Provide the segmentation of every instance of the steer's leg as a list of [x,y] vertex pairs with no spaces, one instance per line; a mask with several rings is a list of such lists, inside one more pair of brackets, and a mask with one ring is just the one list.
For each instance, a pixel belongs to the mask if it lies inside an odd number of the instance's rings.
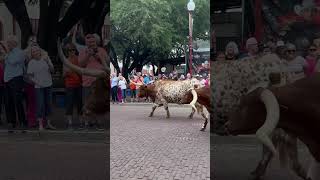
[[205,121],[202,128],[201,127],[201,131],[204,131],[205,130],[208,123],[208,119],[206,115],[205,115],[203,111],[201,113],[202,117],[206,120]]
[[259,179],[265,174],[266,170],[267,167],[271,160],[273,156],[273,154],[264,144],[263,147],[263,151],[262,158],[259,163],[255,170],[252,172],[250,173],[253,175],[253,179]]
[[189,119],[192,119],[195,112],[195,111],[192,107],[192,111],[189,116]]
[[288,156],[289,156],[291,161],[290,164],[291,169],[300,177],[304,179],[307,179],[307,173],[305,169],[303,168],[298,159],[298,153],[297,138],[293,137],[289,135],[292,141],[291,142],[287,149],[288,151]]
[[167,114],[166,118],[170,118],[170,115],[168,107],[168,103],[163,100],[163,104],[165,109],[167,113]]
[[161,105],[163,104],[158,104],[154,103],[152,109],[151,113],[150,113],[149,117],[152,117],[156,108],[159,107],[163,106]]

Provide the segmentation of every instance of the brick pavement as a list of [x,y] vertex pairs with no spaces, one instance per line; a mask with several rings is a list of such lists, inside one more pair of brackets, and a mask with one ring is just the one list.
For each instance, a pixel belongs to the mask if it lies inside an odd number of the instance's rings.
[[41,134],[41,137],[36,131],[30,131],[26,134],[17,133],[8,135],[6,131],[2,130],[0,133],[0,157],[1,161],[0,166],[0,179],[3,180],[106,180],[109,176],[109,171],[108,154],[109,145],[106,141],[107,132],[90,132],[86,133],[82,132],[56,131],[52,131]]
[[169,107],[171,114],[171,118],[166,120],[164,108],[160,108],[155,111],[154,118],[147,117],[151,109],[151,105],[145,106],[141,106],[111,105],[111,122],[110,157],[111,179],[121,180],[138,179],[176,179],[205,180],[210,179],[210,140],[209,129],[205,132],[199,131],[202,125],[203,121],[199,115],[195,115],[193,121],[187,118],[192,108],[174,107]]
[[[252,179],[250,172],[254,170],[258,164],[262,156],[262,147],[260,142],[253,136],[233,136],[229,137],[221,136],[211,136],[211,170],[214,175],[212,178],[215,180],[230,180],[234,179],[239,180],[245,180]],[[264,178],[262,179],[269,180],[302,180],[298,177],[293,173],[293,171],[287,168],[281,168],[278,158],[274,158],[271,162],[268,167]],[[306,169],[309,165],[311,158],[310,154],[305,146],[300,142],[299,145],[299,158],[301,163]]]

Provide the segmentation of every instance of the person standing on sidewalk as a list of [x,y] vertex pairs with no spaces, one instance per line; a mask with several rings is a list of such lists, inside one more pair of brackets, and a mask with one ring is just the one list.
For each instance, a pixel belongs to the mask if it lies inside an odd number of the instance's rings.
[[[77,114],[75,118],[75,119],[79,120],[81,116],[82,112],[82,104],[81,79],[81,75],[77,74],[77,73],[72,71],[68,68],[64,66],[63,69],[63,75],[65,84],[66,92],[66,114],[68,123],[67,126],[68,129],[72,129],[73,119],[74,119],[73,114],[73,109],[75,105],[77,109]],[[67,56],[69,61],[73,64],[77,66],[79,65],[78,60],[77,51],[76,46],[72,43],[70,43],[66,45]]]
[[[29,128],[33,128],[37,127],[36,114],[36,103],[35,88],[33,82],[28,81],[28,79],[26,78],[24,79],[25,83],[25,87],[24,88],[26,96],[26,114],[28,125]],[[26,54],[26,60],[25,64],[28,65],[29,61],[32,59],[31,48],[34,46],[39,46],[37,42],[37,38],[35,35],[31,35],[28,41],[28,45],[26,49],[24,49],[24,51]],[[41,55],[43,58],[47,58],[48,56],[47,52],[45,50],[41,49]]]
[[111,79],[111,84],[112,94],[112,98],[113,104],[118,102],[118,98],[117,93],[118,89],[119,79],[116,75],[117,74],[113,73]]
[[18,117],[18,121],[20,125],[22,132],[25,132],[27,124],[26,120],[24,107],[22,101],[23,95],[23,91],[24,83],[23,76],[25,68],[25,64],[26,56],[24,52],[18,47],[18,42],[16,37],[12,36],[8,38],[7,43],[8,53],[5,59],[4,64],[4,78],[6,95],[5,96],[5,100],[6,112],[8,124],[8,132],[13,133],[16,126],[16,116]]
[[134,100],[135,102],[136,96],[136,86],[134,82],[134,77],[132,76],[130,77],[130,81],[129,85],[131,98],[131,104]]
[[[50,112],[50,99],[52,82],[52,78],[51,73],[55,72],[54,71],[54,67],[50,59],[51,58],[42,58],[41,54],[41,50],[38,46],[33,46],[31,49],[32,58],[29,62],[27,72],[27,74],[30,80],[34,83],[36,95],[36,109],[37,119],[39,123],[39,129],[40,131],[44,130],[44,121],[48,116]],[[50,121],[51,120],[47,119],[47,129],[56,129],[56,128],[52,126]]]
[[122,98],[121,103],[124,104],[122,103],[126,102],[126,95],[127,83],[126,79],[122,76],[120,76],[119,79],[119,86],[121,90],[122,94]]
[[[91,34],[86,34],[85,39],[86,47],[80,50],[78,59],[79,61],[79,66],[83,67],[84,68],[88,68],[102,70],[106,70],[108,67],[106,63],[107,56],[107,52],[103,48],[98,46],[97,44],[97,40],[95,36]],[[86,99],[91,93],[91,88],[92,84],[96,81],[96,77],[82,75],[82,101],[84,105],[86,103]],[[80,129],[83,129],[83,127],[88,127],[88,121],[87,117],[82,117],[81,120],[82,120]],[[98,127],[98,123],[96,123],[96,129],[99,130],[103,130]]]

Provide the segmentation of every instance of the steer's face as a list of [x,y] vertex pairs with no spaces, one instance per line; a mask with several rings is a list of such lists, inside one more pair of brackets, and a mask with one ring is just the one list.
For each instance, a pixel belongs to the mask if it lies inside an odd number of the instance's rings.
[[238,109],[234,111],[229,113],[228,120],[225,125],[226,130],[228,134],[234,135],[247,134],[254,134],[263,124],[265,120],[266,114],[264,104],[259,101],[257,94],[258,93],[254,91],[241,99],[240,105]]
[[138,90],[138,95],[136,95],[140,98],[143,98],[149,96],[147,95],[148,89],[149,88],[145,85],[141,86],[140,86]]

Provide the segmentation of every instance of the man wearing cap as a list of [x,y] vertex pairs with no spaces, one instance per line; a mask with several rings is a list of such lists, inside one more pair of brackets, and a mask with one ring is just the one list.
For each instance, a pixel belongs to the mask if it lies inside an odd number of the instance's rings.
[[284,42],[280,40],[281,41],[277,41],[276,46],[276,53],[280,58],[281,59],[286,59],[286,54],[287,56],[286,52],[286,48],[287,48],[284,43]]
[[287,44],[286,45],[286,58],[285,58],[289,64],[288,68],[287,68],[289,72],[294,72],[297,76],[297,78],[304,77],[304,70],[307,66],[307,64],[306,60],[302,57],[297,55],[296,50],[296,46],[293,44],[289,43]]
[[248,52],[248,53],[243,55],[240,59],[248,57],[251,58],[256,58],[258,56],[259,52],[258,44],[257,40],[253,37],[249,38],[246,42],[246,48]]
[[[96,69],[103,70],[107,68],[106,60],[107,56],[107,54],[105,50],[97,45],[97,41],[95,36],[91,34],[87,34],[85,38],[86,47],[82,49],[79,53],[79,65],[86,68]],[[96,81],[96,77],[89,76],[83,75],[82,78],[82,96],[83,104],[85,104],[86,97],[91,93],[91,86],[94,81]]]

